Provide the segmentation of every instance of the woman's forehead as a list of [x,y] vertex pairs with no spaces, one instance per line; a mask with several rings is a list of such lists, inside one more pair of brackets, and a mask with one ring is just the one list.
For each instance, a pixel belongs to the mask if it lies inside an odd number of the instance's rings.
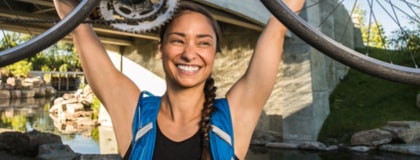
[[172,32],[186,33],[205,34],[210,34],[214,35],[214,29],[209,19],[204,15],[200,13],[191,11],[184,11],[180,13],[179,14],[179,15],[175,17],[174,18],[168,28],[167,33]]

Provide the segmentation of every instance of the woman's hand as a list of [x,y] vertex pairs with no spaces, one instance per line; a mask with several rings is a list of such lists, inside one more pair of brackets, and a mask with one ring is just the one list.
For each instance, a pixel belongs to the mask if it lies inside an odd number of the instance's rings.
[[287,5],[292,11],[298,14],[301,10],[305,2],[305,0],[283,0],[283,3]]
[[65,16],[66,16],[77,6],[80,1],[78,0],[53,0],[57,13],[62,20]]
[[[305,2],[305,0],[283,0],[283,3],[289,7],[289,9],[290,9],[297,14],[299,14]],[[271,16],[269,20],[269,24],[275,25],[275,28],[279,28],[284,35],[287,30],[287,28],[277,20],[277,18],[273,16]],[[283,34],[282,36],[284,36]]]

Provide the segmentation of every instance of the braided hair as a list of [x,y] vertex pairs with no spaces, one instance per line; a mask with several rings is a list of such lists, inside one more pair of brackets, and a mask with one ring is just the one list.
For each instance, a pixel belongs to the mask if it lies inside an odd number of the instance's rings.
[[210,122],[211,113],[212,113],[214,109],[214,105],[216,94],[217,87],[214,86],[214,80],[210,75],[206,81],[204,89],[205,96],[205,100],[204,105],[202,111],[202,116],[200,124],[200,128],[202,133],[202,146],[203,146],[201,159],[204,160],[210,160],[211,158],[210,154],[209,141],[209,130],[211,129]]

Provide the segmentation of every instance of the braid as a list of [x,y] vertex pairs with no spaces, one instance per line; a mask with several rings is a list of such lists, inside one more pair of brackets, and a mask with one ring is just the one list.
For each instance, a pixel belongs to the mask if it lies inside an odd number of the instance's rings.
[[214,86],[214,81],[212,77],[210,76],[206,81],[204,91],[205,95],[205,99],[204,106],[202,112],[202,118],[200,124],[201,129],[202,133],[202,143],[203,147],[202,152],[202,160],[210,160],[211,156],[209,146],[209,131],[211,126],[210,125],[210,120],[211,114],[214,109],[213,105],[214,105],[216,94],[217,87]]

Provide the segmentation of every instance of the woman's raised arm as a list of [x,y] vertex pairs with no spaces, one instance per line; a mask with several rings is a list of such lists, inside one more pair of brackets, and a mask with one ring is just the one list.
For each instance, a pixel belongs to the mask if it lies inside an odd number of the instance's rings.
[[[125,154],[126,151],[131,141],[131,124],[140,91],[134,83],[128,78],[115,68],[107,53],[107,52],[90,24],[80,24],[71,34],[75,45],[79,54],[82,67],[88,82],[95,94],[105,106],[111,117],[119,148],[121,154]],[[60,18],[64,18],[78,3],[73,0],[54,0],[55,7]]]
[[[233,86],[226,95],[231,109],[234,130],[235,138],[235,149],[239,152],[241,150],[246,151],[246,149],[239,149],[242,148],[248,148],[251,137],[263,108],[272,91],[273,87],[275,83],[279,65],[282,56],[284,40],[287,29],[284,25],[279,22],[276,18],[272,16],[266,25],[258,40],[252,57],[246,73]],[[299,11],[302,7],[304,3],[304,0],[283,0],[283,2],[295,11]],[[239,154],[246,154],[244,153],[236,153]]]

